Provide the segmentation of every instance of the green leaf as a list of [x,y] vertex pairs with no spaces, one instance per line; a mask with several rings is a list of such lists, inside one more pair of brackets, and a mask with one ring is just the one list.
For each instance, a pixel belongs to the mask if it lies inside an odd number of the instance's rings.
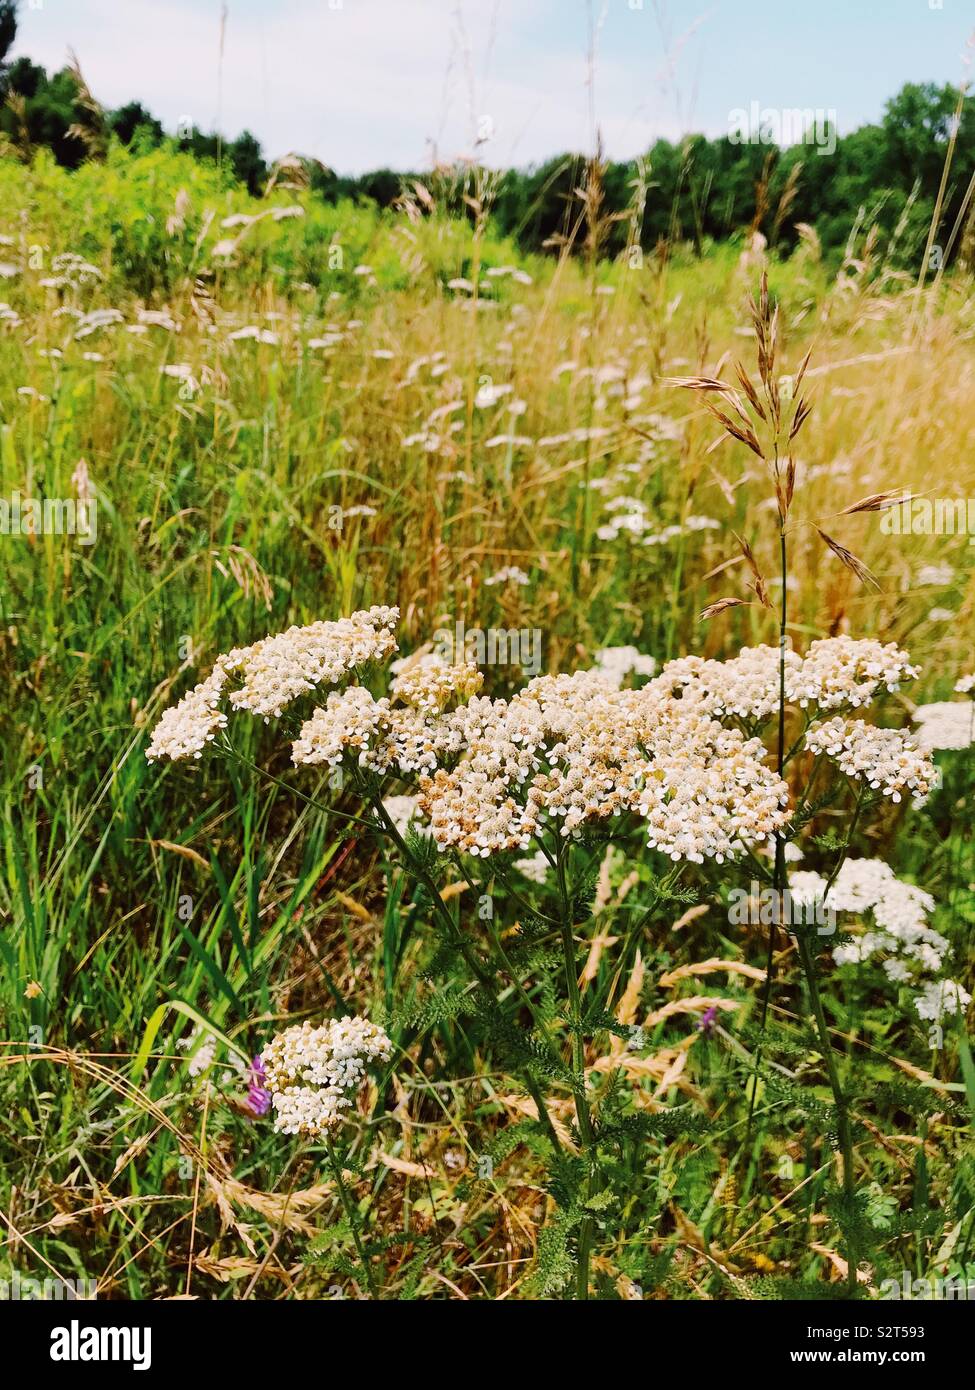
[[140,1046],[132,1062],[131,1075],[133,1080],[138,1080],[143,1074],[167,1010],[173,1010],[184,1015],[198,1026],[211,1034],[230,1051],[249,1063],[251,1057],[194,1007],[181,1000],[173,999],[160,1004],[153,1012],[147,1023]]

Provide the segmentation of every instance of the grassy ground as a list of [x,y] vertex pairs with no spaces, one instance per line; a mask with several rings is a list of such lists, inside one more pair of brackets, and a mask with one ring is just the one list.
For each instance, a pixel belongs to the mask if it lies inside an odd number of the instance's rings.
[[[744,448],[723,443],[698,398],[667,383],[750,353],[745,302],[761,264],[733,247],[628,265],[516,261],[510,247],[432,214],[381,221],[362,208],[313,209],[301,190],[279,189],[261,205],[187,159],[164,154],[79,171],[0,164],[0,288],[0,494],[74,498],[87,475],[97,503],[97,540],[46,534],[0,537],[0,698],[3,767],[1,1152],[4,1268],[98,1279],[100,1296],[321,1297],[357,1293],[349,1227],[320,1159],[248,1117],[228,1041],[251,1056],[280,1022],[354,1006],[382,1017],[423,996],[424,945],[404,882],[371,843],[247,768],[163,769],[144,760],[147,725],[224,650],[279,629],[378,603],[400,605],[404,651],[454,623],[539,630],[545,670],[589,666],[596,648],[630,642],[661,660],[690,651],[721,655],[776,636],[761,608],[737,608],[702,626],[699,610],[742,585],[734,536],[746,534],[763,569],[775,573],[766,484]],[[948,275],[917,297],[869,243],[828,271],[808,243],[789,263],[769,265],[787,371],[810,349],[815,411],[802,436],[799,507],[873,569],[881,589],[864,588],[806,526],[793,544],[792,640],[846,632],[900,642],[924,670],[895,706],[901,720],[920,699],[948,699],[957,675],[972,668],[975,580],[968,536],[884,536],[877,515],[837,517],[857,497],[901,485],[939,497],[975,498],[975,293],[970,279]],[[444,1018],[398,1034],[404,1050],[353,1143],[354,1197],[370,1233],[388,1244],[374,1262],[383,1297],[527,1297],[548,1197],[531,1143],[503,1140],[526,1106],[476,1027]],[[753,1275],[833,1281],[839,1269],[825,1205],[832,1151],[810,1123],[783,1141],[769,1101],[750,1133],[733,1044],[698,1037],[679,1080],[647,1067],[648,1104],[693,1098],[710,1120],[708,1134],[631,1153],[633,1208],[604,1231],[593,1269],[604,1296],[737,1297]],[[964,1253],[975,1184],[958,1041],[932,1056],[919,1023],[881,995],[853,1000],[837,992],[831,1024],[879,1087],[918,1068],[937,1077],[929,1115],[864,1102],[859,1179],[889,1216],[888,1268],[928,1271],[951,1230]],[[888,816],[861,847],[935,893],[958,979],[972,985],[972,779],[963,754],[945,754],[946,786],[920,813]],[[704,910],[673,931],[679,908],[648,925],[629,984],[633,1017],[700,990],[694,977],[658,984],[665,971],[711,958],[764,965],[762,934],[737,927],[702,889]],[[755,980],[732,972],[706,983],[739,1007],[722,1018],[732,1035],[758,1012]],[[639,498],[659,545],[607,531],[614,497]],[[611,937],[631,865],[611,864],[593,934]],[[292,778],[270,732],[252,726],[240,743],[252,762]],[[688,1036],[680,1013],[653,1026],[659,1058]],[[192,1064],[198,1028],[221,1038],[212,1066]],[[777,1006],[786,1020],[798,999],[786,958]],[[609,945],[592,950],[595,989],[615,968]],[[609,1070],[610,1039],[587,1059],[597,1075]],[[488,673],[492,694],[510,688],[504,670]],[[529,581],[487,582],[510,565]],[[82,315],[117,310],[107,327]],[[469,914],[460,882],[450,900]]]

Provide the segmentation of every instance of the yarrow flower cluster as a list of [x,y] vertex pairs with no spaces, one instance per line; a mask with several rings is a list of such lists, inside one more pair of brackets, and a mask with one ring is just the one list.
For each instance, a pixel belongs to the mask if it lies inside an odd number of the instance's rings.
[[[294,765],[328,764],[336,767],[350,754],[357,765],[374,773],[429,774],[445,760],[459,753],[464,745],[465,707],[445,714],[438,707],[442,701],[480,684],[481,676],[472,666],[453,667],[443,664],[407,684],[407,694],[423,703],[424,708],[395,705],[386,697],[375,699],[365,687],[352,686],[343,691],[330,693],[325,702],[303,725],[291,749]],[[402,695],[404,676],[394,680],[393,688]]]
[[869,704],[882,689],[889,693],[898,691],[902,681],[919,677],[920,668],[910,663],[908,654],[892,643],[883,644],[873,639],[853,639],[846,635],[813,641],[787,694],[803,708],[814,705],[821,709],[830,709],[848,705],[857,708]]
[[786,822],[787,786],[766,766],[763,744],[649,688],[622,691],[596,672],[535,678],[510,701],[475,699],[456,713],[463,724],[464,757],[452,772],[441,768],[420,783],[420,803],[439,847],[485,856],[500,850],[528,848],[531,838],[553,822],[563,837],[575,833],[585,822],[630,811],[647,821],[648,844],[675,859],[722,861],[742,851],[747,843],[760,842]]
[[483,676],[473,663],[451,664],[438,654],[432,652],[404,665],[391,685],[391,695],[410,707],[430,713],[440,713],[450,704],[465,701],[480,690],[483,684]]
[[909,792],[916,803],[921,801],[937,783],[937,770],[929,756],[921,751],[914,739],[898,730],[878,728],[861,720],[852,721],[836,717],[824,723],[813,724],[806,736],[806,747],[812,752],[829,756],[846,776],[865,782],[871,789],[880,791],[894,802],[900,802],[904,792]]
[[219,657],[210,676],[162,716],[154,731],[146,754],[149,759],[198,757],[227,721],[220,707],[225,697],[233,708],[261,715],[267,723],[295,699],[323,684],[337,685],[358,667],[390,655],[397,647],[392,633],[399,616],[398,609],[378,606],[336,621],[317,622],[305,627],[295,627]]
[[384,797],[382,804],[384,810],[401,836],[405,836],[411,830],[418,834],[429,835],[429,829],[419,816],[418,799],[415,795],[400,794]]
[[[762,645],[755,648],[743,648],[736,658],[724,661],[691,655],[667,662],[652,685],[663,693],[695,705],[704,712],[715,717],[732,716],[759,722],[766,721],[779,707],[779,653],[777,648]],[[787,699],[791,684],[801,664],[801,657],[787,649],[785,656]]]
[[199,759],[205,747],[227,723],[227,717],[220,707],[220,700],[226,681],[226,672],[219,664],[209,676],[196,686],[174,706],[165,711],[153,731],[146,755],[151,760],[162,758],[178,761],[190,758]]
[[928,1011],[933,995],[968,1004],[969,994],[953,981],[924,979],[942,970],[950,942],[927,924],[936,904],[932,896],[915,885],[897,879],[889,865],[880,859],[847,859],[827,893],[827,880],[813,871],[798,871],[790,874],[789,887],[794,899],[804,902],[820,902],[829,911],[871,917],[872,925],[835,949],[832,955],[837,966],[860,964],[880,958],[884,972],[892,982],[923,986],[915,998],[915,1006],[921,1019],[936,1017]]
[[244,648],[231,651],[221,662],[225,670],[240,677],[240,686],[229,691],[230,704],[236,709],[244,709],[264,717],[279,716],[284,708],[299,696],[323,684],[336,685],[356,668],[389,655],[397,649],[393,631],[399,617],[398,609],[378,606],[341,620],[318,622],[302,628],[296,626]]
[[[870,703],[880,691],[895,692],[903,679],[916,678],[920,669],[910,663],[907,653],[892,643],[884,645],[872,639],[860,640],[843,636],[813,641],[804,657],[789,649],[785,653],[785,698],[788,703],[825,710],[843,707],[858,708]],[[694,699],[715,716],[730,715],[762,723],[778,710],[780,695],[780,655],[777,647],[763,645],[745,649],[727,662],[691,656],[668,662],[657,677],[661,687]]]
[[351,686],[344,690],[329,692],[325,702],[302,726],[299,736],[292,745],[292,759],[295,764],[337,766],[350,750],[358,765],[374,771],[382,771],[388,762],[378,744],[389,728],[389,703],[387,699],[376,700],[365,687]]
[[206,1030],[194,1025],[188,1037],[178,1040],[177,1047],[188,1052],[187,1070],[191,1077],[202,1075],[216,1060],[218,1042],[216,1038]]
[[537,885],[545,884],[552,866],[550,862],[543,851],[539,850],[531,856],[514,861],[513,867],[528,880]]
[[621,687],[628,676],[653,676],[658,664],[653,657],[642,653],[635,646],[619,646],[600,649],[595,654],[595,664],[592,669],[607,679],[617,688]]
[[383,1029],[362,1017],[347,1016],[314,1028],[308,1020],[275,1036],[261,1054],[266,1088],[270,1092],[276,1132],[315,1138],[325,1134],[342,1120],[366,1078],[366,1068],[373,1063],[391,1059],[393,1044]]
[[946,701],[917,706],[912,719],[919,725],[916,736],[919,747],[925,751],[966,749],[975,741],[975,705],[970,701]]
[[[302,726],[291,750],[295,765],[338,765],[417,780],[419,809],[438,848],[485,856],[501,851],[527,851],[534,838],[554,828],[563,838],[578,834],[586,823],[628,813],[645,821],[648,845],[675,860],[723,862],[769,840],[788,820],[787,786],[769,767],[763,742],[719,721],[733,717],[759,724],[778,708],[779,652],[762,645],[723,662],[690,656],[673,661],[639,690],[620,688],[629,674],[650,676],[654,661],[630,647],[602,649],[594,671],[535,678],[509,700],[481,697],[482,676],[471,662],[451,663],[438,653],[421,653],[395,663],[388,696],[377,697],[358,683],[331,690]],[[396,609],[375,607],[346,619],[296,628],[220,657],[211,676],[162,717],[150,743],[149,757],[197,757],[226,722],[223,702],[269,718],[320,684],[340,685],[358,666],[393,653]],[[882,689],[891,691],[918,671],[896,645],[838,637],[812,643],[806,656],[785,654],[787,700],[821,710],[865,704]],[[905,790],[921,798],[933,783],[935,768],[923,751],[901,733],[835,717],[808,729],[806,747],[835,757],[841,770],[898,801]]]
[[971,1001],[971,994],[957,982],[951,980],[929,981],[914,1003],[920,1018],[940,1024],[944,1018],[964,1013]]

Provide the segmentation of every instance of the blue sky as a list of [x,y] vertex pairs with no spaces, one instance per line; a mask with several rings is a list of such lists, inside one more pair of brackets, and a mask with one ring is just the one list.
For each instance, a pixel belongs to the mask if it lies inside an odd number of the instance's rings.
[[885,100],[906,81],[960,82],[975,48],[965,46],[975,27],[975,0],[820,0],[774,4],[760,0],[470,0],[227,0],[222,59],[220,49],[222,0],[22,0],[16,53],[25,53],[49,67],[62,66],[69,46],[76,51],[91,89],[106,106],[139,97],[172,129],[183,118],[233,134],[248,126],[272,156],[297,149],[345,173],[379,167],[424,168],[434,147],[443,159],[471,152],[479,131],[491,136],[480,149],[490,163],[520,165],[591,143],[590,93],[587,78],[591,27],[597,35],[593,105],[607,154],[620,159],[642,151],[657,135],[672,138],[693,129],[723,135],[735,109],[799,107],[833,112],[841,133],[879,116]]

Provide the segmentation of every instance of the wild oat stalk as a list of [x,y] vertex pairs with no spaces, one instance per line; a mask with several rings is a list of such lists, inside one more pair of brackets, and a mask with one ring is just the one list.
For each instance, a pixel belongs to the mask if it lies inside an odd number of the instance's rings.
[[[794,442],[812,409],[800,392],[812,351],[807,351],[794,378],[777,378],[778,311],[769,298],[767,272],[763,272],[758,299],[748,298],[756,346],[758,385],[738,361],[734,368],[744,399],[733,386],[713,377],[681,378],[672,384],[704,393],[707,407],[731,438],[742,443],[765,464],[774,489],[781,598],[778,608],[778,703],[776,737],[776,769],[784,778],[788,759],[786,736],[786,658],[788,643],[789,520],[797,481]],[[820,994],[815,961],[804,926],[793,931],[809,996],[813,1019],[834,1100],[842,1158],[848,1294],[856,1292],[858,1250],[854,1234],[856,1193],[849,1102],[841,1083]],[[763,575],[747,538],[735,537],[752,577],[749,585],[761,607],[774,612]],[[775,834],[772,884],[776,903],[783,904],[787,887],[785,850],[789,835],[782,829]],[[769,925],[766,972],[762,1001],[760,1037],[765,1039],[775,964],[776,924],[774,913]],[[862,581],[875,581],[863,564],[852,553],[816,526],[816,531],[828,548]],[[831,888],[855,833],[863,797],[859,797],[844,848],[827,886]],[[753,1120],[762,1050],[758,1046],[749,1103],[748,1128]],[[748,601],[729,596],[707,607],[703,619]],[[881,508],[893,494],[882,494],[854,505],[848,512]]]

